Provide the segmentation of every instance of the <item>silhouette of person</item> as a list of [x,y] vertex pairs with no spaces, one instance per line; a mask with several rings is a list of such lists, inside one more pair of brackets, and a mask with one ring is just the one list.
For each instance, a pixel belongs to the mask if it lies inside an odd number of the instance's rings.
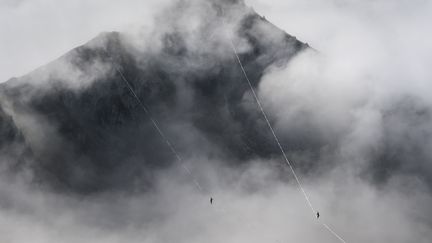
[[213,204],[213,198],[211,197],[210,199],[210,203]]
[[320,214],[317,210],[316,217],[317,215],[317,220],[320,216]]

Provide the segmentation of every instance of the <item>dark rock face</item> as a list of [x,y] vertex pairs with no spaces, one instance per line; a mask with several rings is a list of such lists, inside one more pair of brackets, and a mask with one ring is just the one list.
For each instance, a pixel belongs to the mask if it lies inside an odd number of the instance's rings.
[[[61,191],[85,194],[112,190],[127,191],[148,190],[160,170],[175,164],[175,158],[151,122],[151,118],[157,119],[160,127],[184,159],[220,160],[231,166],[239,166],[255,158],[268,158],[281,156],[258,109],[231,48],[230,38],[239,50],[241,59],[254,87],[258,87],[261,78],[270,66],[287,64],[295,55],[309,47],[271,24],[244,5],[242,1],[182,0],[163,16],[157,29],[145,39],[132,39],[128,35],[114,32],[102,34],[88,43],[71,51],[57,60],[25,76],[0,84],[0,173],[8,175],[24,171],[33,173],[33,182]],[[395,97],[397,101],[378,111],[383,123],[382,134],[377,147],[367,146],[361,151],[360,159],[365,161],[364,176],[366,180],[378,185],[397,174],[414,175],[432,188],[430,159],[432,135],[430,106],[412,97]],[[340,153],[341,144],[346,140],[339,133],[320,137],[320,121],[309,122],[306,114],[305,119],[278,134],[283,146],[296,163],[296,169],[311,172],[329,169],[335,164],[358,159],[357,152],[347,156]],[[201,4],[202,13],[198,11],[198,21],[190,27],[189,4]],[[122,74],[151,114],[145,113],[122,78]]]
[[28,152],[25,147],[25,142],[24,138],[22,134],[16,126],[11,116],[5,113],[2,107],[0,107],[0,150],[1,160],[4,161],[0,168],[3,169],[18,169],[19,166],[22,166],[23,160],[27,155],[26,152]]
[[[205,50],[187,45],[186,34],[176,30],[169,30],[160,35],[161,48],[157,51],[144,50],[130,46],[124,35],[117,33],[105,33],[83,46],[79,47],[49,65],[26,76],[2,84],[0,89],[2,106],[8,106],[15,120],[0,110],[2,139],[0,145],[4,151],[12,144],[18,144],[29,151],[25,157],[30,163],[36,179],[55,188],[71,190],[77,193],[90,193],[111,189],[130,190],[132,185],[144,190],[150,186],[154,172],[173,163],[175,158],[152,125],[149,115],[144,112],[122,79],[121,74],[128,80],[138,96],[148,109],[183,157],[195,156],[212,157],[238,163],[253,157],[268,157],[278,153],[250,94],[248,86],[228,42],[214,41],[215,47],[222,51]],[[236,31],[237,35],[248,42],[249,49],[239,55],[255,88],[265,71],[270,65],[287,63],[295,54],[309,47],[281,31],[256,14],[251,12],[245,15]],[[283,37],[277,40],[262,38],[265,33],[256,26],[265,27],[265,31]],[[199,39],[195,44],[210,48],[206,39]],[[58,70],[64,67],[65,62],[68,72],[57,74]],[[28,116],[35,118],[31,124],[24,122]],[[236,4],[246,8],[242,3],[228,1],[223,4]],[[95,71],[102,70],[103,75],[94,75]],[[230,53],[221,58],[220,52]],[[23,159],[21,153],[12,155]],[[70,87],[75,82],[79,87]],[[91,78],[91,82],[81,81]]]

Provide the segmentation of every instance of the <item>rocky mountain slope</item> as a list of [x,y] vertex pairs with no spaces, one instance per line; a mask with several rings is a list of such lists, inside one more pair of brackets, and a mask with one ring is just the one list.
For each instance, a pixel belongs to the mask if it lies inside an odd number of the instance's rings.
[[[173,164],[175,159],[152,125],[148,116],[141,108],[122,79],[121,74],[128,80],[136,93],[183,156],[222,160],[228,163],[240,164],[250,158],[271,157],[278,152],[261,118],[229,43],[231,38],[239,50],[241,58],[255,88],[266,70],[273,65],[283,65],[308,46],[277,28],[239,1],[205,2],[202,7],[206,10],[206,20],[199,14],[195,23],[186,22],[189,6],[187,1],[180,1],[180,5],[187,10],[174,14],[148,36],[142,39],[116,32],[103,33],[88,43],[74,49],[57,60],[25,76],[12,79],[0,85],[1,101],[0,147],[11,158],[7,168],[25,168],[34,174],[33,180],[57,189],[67,189],[79,193],[90,193],[106,190],[132,188],[145,190],[150,186],[155,171]],[[190,29],[195,24],[199,26]]]

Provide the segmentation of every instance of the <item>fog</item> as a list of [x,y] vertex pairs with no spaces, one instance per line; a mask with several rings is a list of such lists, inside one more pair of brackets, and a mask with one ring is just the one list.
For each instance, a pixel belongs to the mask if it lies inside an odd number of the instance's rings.
[[101,32],[119,30],[132,30],[146,26],[153,26],[154,15],[172,1],[168,0],[150,1],[129,0],[125,1],[104,1],[100,0],[82,1],[26,0],[0,0],[0,19],[2,23],[0,33],[0,53],[2,53],[0,60],[0,81],[4,82],[13,77],[21,76],[57,58],[76,46],[83,44]]
[[[155,117],[168,120],[162,122],[163,131],[172,141],[191,173],[184,170],[168,149],[155,151],[148,156],[138,154],[133,166],[144,160],[173,160],[172,164],[150,172],[153,185],[147,190],[105,188],[97,193],[85,194],[54,190],[38,182],[32,166],[27,166],[15,175],[5,165],[14,164],[14,157],[2,155],[0,194],[0,239],[5,242],[301,242],[339,242],[320,223],[325,222],[348,242],[430,242],[432,222],[431,218],[432,166],[432,102],[430,95],[432,73],[428,67],[432,60],[431,34],[426,30],[431,18],[432,5],[427,1],[296,1],[270,1],[251,0],[246,2],[270,21],[313,47],[297,54],[288,62],[278,60],[283,37],[265,24],[254,26],[250,32],[275,49],[257,59],[257,63],[270,63],[257,86],[257,93],[314,207],[322,214],[319,220],[312,213],[289,169],[277,152],[276,147],[250,93],[246,91],[238,105],[251,114],[240,125],[230,118],[221,121],[228,131],[237,136],[238,128],[254,119],[264,139],[257,142],[273,148],[263,156],[231,156],[238,148],[223,148],[188,118],[197,116],[195,103],[206,101],[194,97],[194,90],[188,86],[190,75],[202,77],[217,70],[226,70],[226,63],[236,63],[228,41],[233,40],[241,55],[251,50],[252,44],[234,32],[241,21],[251,11],[235,5],[228,13],[228,24],[222,29],[212,1],[180,1],[176,3],[140,3],[133,1],[120,10],[114,1],[69,2],[65,6],[48,0],[24,1],[2,1],[0,11],[15,16],[17,11],[31,19],[46,13],[41,6],[51,6],[52,12],[64,11],[73,16],[63,24],[46,19],[40,24],[46,28],[48,22],[67,34],[53,35],[59,45],[35,51],[23,42],[27,37],[15,43],[17,34],[31,35],[43,43],[46,39],[28,25],[28,20],[22,19],[15,23],[28,31],[10,31],[11,40],[0,43],[1,51],[8,49],[18,59],[30,58],[20,65],[13,61],[13,69],[0,73],[6,78],[17,73],[23,73],[61,54],[70,48],[70,42],[62,46],[61,40],[71,38],[78,44],[92,38],[102,28],[109,30],[118,28],[128,33],[125,38],[127,53],[133,53],[139,67],[145,69],[149,59],[168,70],[167,78],[175,77],[178,101],[175,105],[150,96],[145,98],[150,110],[157,111]],[[14,111],[10,106],[7,110],[35,152],[68,149],[60,140],[67,140],[56,130],[58,125],[33,111]],[[69,67],[70,61],[57,63],[52,74],[44,69],[34,72],[31,77],[37,82],[60,76],[67,89],[79,94],[95,84],[116,74],[116,65],[102,58],[83,72]],[[141,131],[154,128],[144,123],[144,129],[126,133],[122,130],[117,135],[130,141],[164,142],[158,137]],[[47,82],[39,82],[41,88],[34,96],[57,91]],[[234,76],[238,82],[245,82],[239,68]],[[181,38],[165,39],[165,33],[177,33]],[[123,183],[121,178],[107,176],[111,183]],[[78,28],[89,21],[93,27]],[[201,191],[194,186],[194,179],[201,185]],[[169,110],[171,119],[160,113]],[[60,165],[70,166],[68,162],[59,160]],[[126,157],[122,163],[128,164],[132,158]],[[83,17],[77,18],[74,11],[81,12]],[[285,49],[283,55],[296,53]],[[209,27],[215,28],[215,33],[210,34]],[[78,157],[69,158],[79,164]],[[163,49],[169,46],[168,56]],[[91,43],[96,47],[105,43]],[[211,90],[209,96],[220,91]],[[47,142],[47,138],[61,138]],[[128,175],[120,171],[117,176]]]

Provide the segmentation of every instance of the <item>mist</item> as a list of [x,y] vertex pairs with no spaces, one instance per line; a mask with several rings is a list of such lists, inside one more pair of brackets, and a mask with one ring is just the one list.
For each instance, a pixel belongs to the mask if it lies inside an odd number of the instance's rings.
[[[325,222],[348,242],[430,242],[432,236],[431,188],[432,103],[429,93],[432,74],[428,67],[432,59],[430,35],[426,30],[432,6],[429,2],[385,1],[312,1],[307,3],[296,1],[248,1],[265,19],[260,17],[240,1],[210,1],[188,0],[146,5],[146,26],[135,27],[126,22],[120,29],[125,33],[107,32],[49,64],[26,75],[7,82],[1,98],[1,117],[0,240],[9,242],[339,242],[320,223]],[[321,215],[320,220],[312,213],[289,169],[283,160],[246,83],[230,46],[231,40],[236,47],[267,114],[314,207]],[[120,81],[120,69],[181,156],[188,173],[166,146],[135,99]],[[90,39],[101,26],[110,30],[121,22],[114,19],[83,34],[80,42]],[[4,4],[8,9],[22,9],[39,4],[22,1]],[[142,23],[140,5],[137,1],[130,22]],[[117,11],[113,2],[104,11],[123,19],[122,11]],[[70,48],[57,46],[49,60]],[[265,18],[309,45],[281,32]],[[106,3],[92,2],[96,8]],[[89,16],[97,10],[89,8]],[[202,189],[194,185],[195,179]]]
[[13,77],[19,77],[57,58],[75,46],[83,44],[101,32],[118,30],[127,31],[135,31],[145,26],[149,27],[153,26],[154,15],[173,1],[168,0],[158,1],[140,1],[136,0],[124,1],[102,1],[98,0],[84,1],[63,1],[41,0],[34,1],[22,0],[0,0],[0,17],[2,24],[0,36],[0,51],[3,55],[0,59],[0,65],[2,69],[0,73],[0,82],[4,82]]

